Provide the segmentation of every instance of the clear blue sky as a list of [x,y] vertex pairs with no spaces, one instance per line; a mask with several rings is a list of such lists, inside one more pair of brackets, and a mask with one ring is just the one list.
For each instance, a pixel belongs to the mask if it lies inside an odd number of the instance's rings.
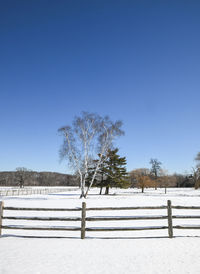
[[58,128],[66,124],[70,124],[74,116],[80,114],[82,110],[110,116],[112,120],[121,119],[124,123],[125,136],[120,138],[116,143],[122,155],[127,157],[128,170],[140,167],[149,167],[149,158],[158,158],[169,172],[183,172],[195,165],[194,158],[200,147],[200,1],[168,0],[153,1],[99,0],[84,1],[68,0],[59,1],[35,0],[0,0],[0,166],[0,171],[13,170],[17,167],[21,166],[40,171],[70,172],[65,162],[59,163],[58,151],[62,141],[57,132]]

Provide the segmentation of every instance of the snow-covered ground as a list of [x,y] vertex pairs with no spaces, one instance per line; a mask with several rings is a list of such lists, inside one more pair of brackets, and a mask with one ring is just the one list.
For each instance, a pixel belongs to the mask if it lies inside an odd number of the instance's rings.
[[[89,274],[100,273],[160,273],[185,273],[194,274],[199,273],[200,265],[200,230],[174,230],[174,238],[169,240],[167,229],[163,230],[143,231],[113,232],[86,232],[86,240],[81,240],[79,231],[68,232],[54,231],[3,230],[3,235],[0,241],[0,273],[69,273],[85,273]],[[126,190],[112,189],[109,196],[101,196],[97,195],[99,190],[93,189],[88,197],[86,201],[87,207],[105,207],[110,206],[114,207],[137,206],[158,206],[167,204],[167,200],[171,200],[173,205],[185,205],[200,206],[200,190],[194,190],[189,188],[183,189],[177,189],[171,188],[164,195],[164,189],[153,190],[148,188],[142,195],[141,190],[134,189]],[[52,207],[65,208],[81,207],[81,201],[79,198],[79,190],[46,195],[36,195],[9,197],[3,197],[5,206],[34,207]],[[167,220],[145,220],[141,221],[113,221],[87,222],[87,227],[126,226],[144,226],[167,225]],[[86,216],[120,216],[151,215],[166,215],[166,209],[162,210],[112,211],[88,211]],[[4,216],[14,215],[25,216],[80,216],[80,212],[34,212],[5,211]],[[80,222],[66,222],[18,221],[8,220],[4,219],[2,225],[10,225],[15,224],[37,226],[35,225],[76,226],[80,226]],[[191,211],[187,210],[173,210],[173,215],[200,215],[200,210]],[[200,219],[181,219],[179,220],[173,220],[173,224],[200,224]]]

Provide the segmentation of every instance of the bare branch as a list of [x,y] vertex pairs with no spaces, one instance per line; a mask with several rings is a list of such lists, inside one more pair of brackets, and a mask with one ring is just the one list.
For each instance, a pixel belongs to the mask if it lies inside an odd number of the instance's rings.
[[[115,138],[124,134],[124,133],[121,129],[122,123],[121,121],[117,121],[113,123],[108,116],[102,117],[94,113],[82,112],[82,115],[78,117],[77,115],[73,121],[72,126],[66,126],[59,129],[59,131],[64,138],[64,141],[60,151],[60,157],[62,160],[66,158],[71,166],[75,171],[79,173],[82,193],[81,196],[87,196],[87,194],[94,181],[96,175],[101,164],[103,160],[103,155],[106,155],[108,150],[112,147],[112,143]],[[87,191],[85,194],[85,182],[88,176],[89,164],[91,160],[96,158],[97,154],[100,154],[99,161],[96,163],[94,175],[91,180]]]

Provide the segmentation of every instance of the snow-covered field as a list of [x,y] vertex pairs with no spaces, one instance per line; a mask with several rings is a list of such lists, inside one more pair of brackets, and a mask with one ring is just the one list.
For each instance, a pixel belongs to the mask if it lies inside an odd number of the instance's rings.
[[[164,230],[117,232],[86,232],[86,240],[81,240],[79,231],[66,232],[54,231],[3,230],[3,235],[0,241],[0,273],[69,273],[85,273],[89,274],[100,273],[160,273],[188,273],[194,274],[199,273],[200,265],[200,230],[174,230],[174,239],[168,239],[168,230]],[[153,190],[149,189],[142,194],[140,190],[135,189],[127,190],[112,189],[109,196],[101,196],[97,195],[99,190],[93,189],[91,193],[86,201],[87,207],[105,207],[110,206],[114,207],[137,206],[158,206],[167,204],[167,200],[171,200],[173,205],[185,205],[200,206],[200,190],[186,189],[177,189],[173,188],[168,190],[167,194],[164,194],[164,189]],[[46,195],[36,195],[9,197],[3,197],[5,206],[34,207],[46,207],[65,208],[81,207],[82,202],[79,198],[79,190]],[[87,227],[126,226],[142,226],[167,225],[167,220],[146,220],[140,221],[113,221],[87,222]],[[166,215],[166,210],[114,211],[88,211],[86,216],[120,216],[151,215]],[[80,216],[80,212],[34,212],[5,211],[4,216],[8,215],[33,216]],[[8,220],[4,219],[2,225],[9,225],[16,224],[37,226],[35,225],[76,226],[80,226],[80,222],[64,223],[66,222],[18,221]],[[173,220],[173,224],[200,224],[200,219],[181,219],[179,220]],[[173,210],[173,214],[186,215],[200,215],[200,210],[191,211],[189,210]]]

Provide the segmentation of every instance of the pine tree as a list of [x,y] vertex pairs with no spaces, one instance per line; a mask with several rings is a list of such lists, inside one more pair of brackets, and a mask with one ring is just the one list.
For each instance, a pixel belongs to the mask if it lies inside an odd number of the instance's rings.
[[[103,161],[100,166],[97,174],[93,184],[93,187],[100,187],[100,194],[99,192],[100,196],[102,194],[102,190],[106,185],[105,180],[105,176],[106,178],[104,167],[105,164]],[[93,160],[90,164],[90,166],[88,170],[88,175],[86,183],[86,186],[89,186],[89,183],[94,173],[94,164],[92,164],[96,162],[99,160]],[[104,161],[105,161],[105,156],[102,157],[104,157]]]
[[118,153],[118,149],[117,148],[113,150],[109,150],[107,155],[106,160],[100,171],[102,176],[99,185],[101,188],[106,187],[105,194],[109,194],[109,188],[112,187],[120,187],[120,188],[129,186],[128,175],[127,171],[126,170],[126,159],[125,157],[121,157],[116,153]]
[[[121,157],[117,154],[118,150],[117,148],[113,150],[108,150],[108,152],[106,156],[104,156],[104,160],[99,168],[99,170],[94,183],[93,186],[101,188],[100,189],[100,194],[101,196],[103,187],[106,187],[105,194],[109,194],[109,188],[112,187],[116,187],[125,188],[130,186],[130,183],[127,171],[126,170],[126,157]],[[88,179],[89,181],[91,176],[92,177],[94,170],[92,163],[89,169]],[[93,162],[97,161],[99,160],[95,160]]]

